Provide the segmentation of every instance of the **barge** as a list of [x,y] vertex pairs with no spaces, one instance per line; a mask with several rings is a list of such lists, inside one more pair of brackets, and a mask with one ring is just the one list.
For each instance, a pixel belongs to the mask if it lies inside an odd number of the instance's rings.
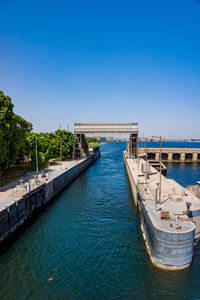
[[124,161],[128,176],[135,204],[141,212],[141,228],[146,247],[152,263],[157,267],[167,270],[183,270],[191,265],[194,253],[194,247],[200,236],[200,200],[192,191],[184,188],[173,179],[169,179],[162,175],[157,168],[155,168],[146,160],[137,156],[130,157],[130,152],[129,147],[124,153]]

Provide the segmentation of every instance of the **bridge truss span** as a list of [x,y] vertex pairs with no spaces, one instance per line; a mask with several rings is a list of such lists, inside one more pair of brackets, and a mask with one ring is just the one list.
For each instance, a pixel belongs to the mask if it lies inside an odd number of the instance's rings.
[[92,134],[105,133],[127,133],[131,134],[138,133],[138,123],[75,123],[74,126],[74,132],[75,134],[79,134],[84,133],[82,134],[88,133]]
[[85,134],[106,134],[111,133],[126,134],[130,134],[129,142],[128,147],[128,156],[131,157],[136,157],[138,153],[137,154],[138,144],[138,123],[75,123],[74,126],[74,158],[80,158],[88,154],[88,149],[87,142],[85,138]]

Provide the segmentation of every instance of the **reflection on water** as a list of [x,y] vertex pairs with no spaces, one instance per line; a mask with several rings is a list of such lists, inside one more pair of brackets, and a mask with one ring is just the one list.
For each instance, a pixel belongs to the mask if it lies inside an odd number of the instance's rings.
[[[56,198],[54,202],[37,220],[9,249],[5,254],[0,257],[0,299],[119,299],[197,299],[200,294],[199,276],[200,272],[200,250],[197,248],[193,264],[190,268],[184,271],[171,273],[155,269],[152,265],[146,252],[140,229],[140,218],[133,203],[131,193],[124,166],[122,156],[127,143],[113,142],[102,145],[102,157]],[[191,178],[196,182],[199,168],[193,164],[186,164],[182,165],[174,164],[168,166],[168,176],[172,176],[186,185]]]

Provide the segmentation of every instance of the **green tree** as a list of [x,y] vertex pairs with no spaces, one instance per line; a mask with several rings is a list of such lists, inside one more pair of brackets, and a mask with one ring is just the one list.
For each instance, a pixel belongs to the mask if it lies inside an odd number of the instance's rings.
[[35,151],[35,147],[36,137],[37,139],[38,161],[39,168],[42,168],[49,159],[54,158],[60,158],[60,153],[61,145],[62,143],[62,159],[66,159],[72,157],[73,145],[73,134],[70,132],[63,130],[58,129],[55,133],[35,133],[31,132],[27,134],[26,154],[31,160],[31,164],[34,169],[36,164],[35,159],[36,154]]
[[52,149],[54,157],[59,157],[60,155],[60,151],[61,145],[62,143],[62,158],[65,159],[72,157],[73,147],[73,135],[71,132],[64,130],[58,129],[60,130],[55,131],[55,132],[52,138]]
[[37,133],[31,132],[27,134],[26,139],[26,155],[31,161],[31,163],[33,170],[36,166],[36,138],[37,140],[37,146],[38,164],[39,168],[41,168],[45,166],[45,162],[49,160],[48,159],[52,158],[51,147],[51,141],[47,133]]
[[100,142],[94,137],[86,137],[86,138],[88,142],[89,143],[93,143]]
[[28,122],[18,115],[14,114],[13,109],[14,105],[13,105],[10,97],[4,95],[2,91],[0,91],[0,169],[4,169],[8,167],[13,164],[22,157],[25,150],[26,138],[26,133],[32,130],[32,124]]
[[72,157],[73,145],[73,135],[71,132],[64,130],[58,130],[54,133],[37,133],[31,132],[32,128],[32,124],[28,122],[21,117],[17,115],[13,112],[14,105],[13,105],[10,97],[4,95],[2,91],[0,91],[0,169],[2,170],[14,164],[19,164],[24,162],[24,158],[31,162],[33,168],[35,168],[36,160],[35,146],[37,141],[38,164],[40,168],[44,166],[45,162],[52,158],[56,158],[60,157],[60,153],[61,145],[62,143],[62,158],[65,159]]

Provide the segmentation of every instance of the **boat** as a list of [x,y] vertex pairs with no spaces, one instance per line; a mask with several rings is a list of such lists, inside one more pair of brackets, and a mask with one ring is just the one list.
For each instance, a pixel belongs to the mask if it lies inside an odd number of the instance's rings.
[[152,262],[156,267],[167,270],[181,270],[190,266],[194,255],[194,247],[199,239],[200,235],[200,198],[189,189],[183,187],[174,180],[166,177],[159,172],[159,168],[154,168],[153,164],[143,158],[137,157],[130,157],[127,149],[124,153],[124,161],[128,176],[133,196],[134,202],[140,212],[142,233],[148,253]]

